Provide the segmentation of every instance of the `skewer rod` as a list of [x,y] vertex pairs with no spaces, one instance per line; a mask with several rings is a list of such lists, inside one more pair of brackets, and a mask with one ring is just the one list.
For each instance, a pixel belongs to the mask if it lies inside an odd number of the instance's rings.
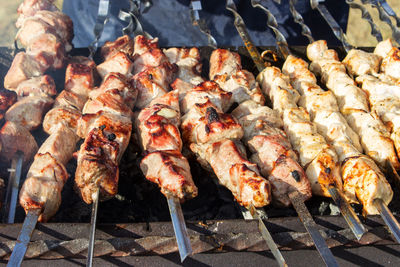
[[167,199],[168,205],[175,234],[181,260],[182,263],[187,256],[191,255],[193,253],[185,222],[179,199],[170,195]]
[[338,189],[334,187],[330,187],[328,190],[331,196],[335,203],[338,207],[342,215],[346,221],[352,231],[358,240],[360,240],[363,235],[366,231],[365,227],[363,225],[356,214],[347,201]]
[[386,204],[380,199],[376,199],[374,202],[375,207],[377,208],[380,213],[381,216],[392,233],[398,243],[400,243],[400,225],[399,223],[388,208]]
[[327,266],[339,266],[331,251],[327,245],[325,240],[322,236],[317,228],[317,226],[307,208],[304,203],[301,195],[296,191],[289,193],[288,195],[290,199],[293,206],[298,214],[301,221],[314,242],[315,246],[323,260]]
[[22,170],[23,158],[24,156],[22,152],[18,151],[16,155],[17,159],[16,158],[17,161],[15,167],[14,178],[12,181],[12,187],[10,204],[7,223],[14,223],[16,209],[18,198],[19,187]]
[[29,243],[39,217],[41,211],[39,208],[34,210],[29,210],[26,216],[20,233],[17,240],[16,245],[15,245],[10,258],[7,265],[9,267],[19,267],[23,260]]
[[253,218],[258,220],[258,227],[261,234],[264,240],[266,241],[267,245],[271,251],[274,256],[280,267],[286,267],[288,266],[271,235],[261,218],[253,205],[251,205],[249,209],[251,214],[252,214]]
[[91,267],[92,267],[93,263],[93,257],[95,241],[96,226],[97,218],[97,214],[99,202],[99,187],[92,197],[94,201],[93,202],[92,206],[91,221],[91,225],[90,232],[88,249],[87,262],[86,266]]

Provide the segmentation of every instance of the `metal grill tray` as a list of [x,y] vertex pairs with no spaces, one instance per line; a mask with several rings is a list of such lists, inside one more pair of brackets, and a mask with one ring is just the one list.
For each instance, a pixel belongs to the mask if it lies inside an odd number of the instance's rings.
[[[95,252],[97,264],[105,265],[146,264],[154,266],[153,264],[166,265],[179,263],[177,248],[166,202],[156,186],[145,180],[137,166],[137,152],[130,146],[131,151],[125,154],[121,164],[120,186],[119,193],[121,197],[100,204],[98,230],[96,234],[96,243]],[[255,221],[244,221],[229,191],[211,181],[212,175],[203,170],[194,160],[190,160],[195,183],[199,188],[199,196],[195,199],[182,204],[194,252],[200,253],[185,262],[191,266],[204,266],[204,264],[213,264],[257,266],[275,262],[260,234]],[[46,265],[53,266],[58,263],[83,265],[88,243],[90,208],[73,191],[73,179],[70,178],[64,188],[60,210],[50,223],[38,224],[26,255],[30,260],[23,262],[28,265]],[[341,264],[349,263],[367,265],[388,264],[399,265],[400,247],[394,243],[387,228],[379,217],[373,216],[366,218],[363,222],[370,231],[357,242],[341,216],[329,216],[329,199],[314,197],[306,204],[322,230],[329,247],[336,247],[333,251]],[[309,237],[293,209],[266,207],[266,212],[270,218],[266,224],[290,265],[309,266],[310,262],[317,264],[323,264],[315,250]],[[9,257],[22,224],[12,225],[0,225],[0,258],[5,262]],[[0,47],[0,84],[3,85],[3,79],[12,61],[11,49]],[[257,72],[244,47],[232,48],[228,48],[238,51],[242,58],[243,69]],[[200,48],[203,67],[203,76],[207,77],[210,56],[212,48]],[[395,193],[390,208],[395,215],[400,211],[400,198],[398,189],[392,184]],[[64,69],[50,74],[55,78],[58,90],[63,89]],[[48,136],[39,129],[33,133],[40,145]],[[305,59],[305,47],[290,47],[295,54]],[[73,49],[71,55],[88,55],[88,49]],[[16,222],[22,222],[25,214],[20,206],[17,211]],[[1,177],[7,177],[6,170],[9,166],[2,164],[0,170]],[[66,166],[70,174],[74,173],[74,162]],[[351,257],[350,249],[364,255]],[[268,49],[276,51],[275,47],[259,47],[260,50]],[[281,67],[283,61],[278,61],[274,65]],[[343,50],[339,48],[339,54],[344,55]],[[321,206],[325,206],[325,212],[320,210]],[[122,259],[114,257],[128,256]],[[380,258],[388,261],[376,260]]]

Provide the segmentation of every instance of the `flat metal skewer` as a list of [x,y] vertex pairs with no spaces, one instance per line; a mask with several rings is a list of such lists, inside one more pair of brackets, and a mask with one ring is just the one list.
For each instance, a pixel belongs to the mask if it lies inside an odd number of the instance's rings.
[[399,27],[400,27],[400,19],[391,7],[387,2],[386,0],[378,0],[378,5],[384,10],[387,15],[393,18],[396,22],[396,26]]
[[29,210],[26,216],[23,224],[22,229],[18,237],[16,244],[13,249],[11,256],[7,264],[8,267],[19,267],[23,260],[29,243],[33,232],[37,223],[41,210],[39,209],[35,209],[33,210]]
[[252,204],[249,208],[250,213],[254,219],[258,220],[258,227],[261,234],[264,240],[266,241],[267,245],[271,251],[271,252],[274,256],[280,267],[284,267],[288,266],[286,263],[285,259],[283,257],[271,235],[258,212]]
[[302,32],[301,32],[303,36],[307,37],[310,43],[314,42],[314,37],[313,39],[311,31],[310,29],[305,23],[303,18],[301,14],[297,11],[295,6],[297,2],[297,0],[289,0],[290,11],[293,17],[295,22],[301,26],[302,30]]
[[264,63],[260,54],[256,47],[254,46],[252,41],[247,31],[246,25],[245,24],[243,20],[237,11],[235,3],[231,0],[227,0],[226,7],[226,9],[232,12],[235,18],[234,20],[234,24],[249,53],[257,68],[260,72],[266,67],[267,67],[266,63]]
[[379,31],[377,26],[372,19],[371,15],[365,7],[366,6],[361,5],[357,3],[353,0],[346,0],[346,2],[351,8],[360,10],[362,14],[361,15],[362,19],[366,20],[369,24],[371,28],[371,35],[373,35],[379,43],[380,42],[384,39],[383,38],[381,32]]
[[211,34],[211,32],[207,26],[206,22],[205,20],[200,18],[200,16],[199,12],[202,8],[200,0],[192,0],[191,3],[190,7],[191,11],[191,19],[192,23],[194,26],[198,26],[201,32],[207,36],[208,42],[208,46],[209,46],[215,49],[217,48],[217,43],[215,39]]
[[301,221],[314,242],[315,246],[323,260],[327,266],[339,266],[331,251],[327,245],[325,240],[322,236],[317,228],[316,224],[304,203],[303,198],[298,191],[294,191],[288,194],[290,199],[293,206],[298,214]]
[[[391,8],[385,1],[381,0],[362,0],[360,1],[364,4],[369,4],[378,11],[379,15],[379,19],[384,22],[390,27],[392,32],[392,36],[397,43],[400,44],[400,36],[399,21],[395,13],[394,12]],[[392,16],[393,14],[395,18],[397,23],[397,26],[392,23],[389,13],[387,13],[388,10]],[[387,4],[382,4],[384,2]],[[393,12],[390,12],[390,10],[393,11]]]
[[398,243],[400,243],[400,225],[399,223],[388,208],[386,204],[384,203],[382,199],[375,199],[374,201],[374,205],[379,212],[381,216],[383,219]]
[[332,198],[339,209],[342,215],[355,236],[359,241],[362,237],[367,231],[364,226],[361,222],[359,218],[351,207],[347,200],[346,200],[342,194],[338,189],[334,187],[329,187],[328,190]]
[[[9,170],[10,174],[9,178],[8,183],[5,201],[4,208],[4,213],[3,222],[10,223],[14,223],[16,208],[18,199],[18,195],[20,182],[22,171],[22,167],[24,155],[22,151],[17,151],[17,152],[12,160],[11,167]],[[6,220],[6,214],[8,215]]]
[[99,40],[102,34],[104,27],[108,20],[109,4],[109,0],[100,0],[99,3],[98,11],[94,29],[94,34],[95,38],[93,42],[89,45],[89,58],[92,59],[97,49]]
[[179,251],[181,262],[183,262],[187,256],[192,255],[193,252],[192,249],[185,222],[183,214],[180,203],[178,198],[171,196],[167,197],[168,205],[173,226]]
[[333,17],[328,10],[325,5],[321,4],[319,4],[319,0],[310,0],[311,5],[312,9],[317,9],[321,15],[328,24],[332,30],[335,36],[342,42],[344,49],[348,52],[353,48],[347,41],[347,39],[343,31],[339,25]]
[[91,267],[93,264],[94,247],[95,243],[95,236],[96,230],[97,216],[99,201],[99,196],[100,190],[98,187],[96,191],[92,196],[92,200],[93,200],[92,206],[91,217],[91,222],[89,239],[88,248],[87,261],[86,266]]

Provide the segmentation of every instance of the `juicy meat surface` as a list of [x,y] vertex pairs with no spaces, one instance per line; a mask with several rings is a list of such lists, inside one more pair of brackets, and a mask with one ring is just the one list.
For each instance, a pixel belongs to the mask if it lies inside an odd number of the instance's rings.
[[28,163],[33,157],[38,150],[38,146],[34,138],[28,130],[24,127],[20,125],[10,121],[6,121],[0,131],[0,139],[2,146],[0,153],[0,158],[10,163],[18,150],[24,153],[24,165]]
[[6,120],[11,121],[17,123],[21,125],[30,131],[36,129],[41,125],[43,116],[50,108],[54,102],[53,98],[41,96],[28,96],[21,99],[8,109],[5,115]]
[[17,11],[19,15],[18,19],[16,23],[16,27],[19,28],[22,26],[23,22],[26,18],[34,16],[38,11],[45,10],[54,11],[58,11],[58,9],[54,4],[54,0],[24,0],[19,6]]
[[134,55],[133,54],[134,48],[134,43],[132,39],[127,35],[123,35],[115,40],[116,41],[106,41],[104,45],[103,45],[101,49],[101,53],[102,57],[106,60],[110,58],[119,52],[122,52],[130,56]]
[[343,62],[346,66],[347,69],[350,74],[358,76],[366,74],[379,74],[379,69],[381,62],[381,57],[375,54],[366,52],[362,50],[352,49],[348,53]]
[[39,95],[50,96],[54,96],[57,94],[56,87],[54,80],[50,75],[44,75],[42,76],[34,77],[28,80],[24,81],[19,84],[15,90],[18,96]]
[[191,176],[189,164],[187,160],[179,151],[175,150],[171,151],[165,150],[163,151],[157,151],[147,154],[142,160],[140,164],[141,169],[148,180],[159,185],[163,194],[166,195],[172,194],[180,199],[190,199],[196,197],[198,193],[197,187],[195,186]]
[[97,66],[97,71],[102,78],[104,78],[107,74],[111,72],[115,72],[120,73],[128,77],[131,76],[132,68],[133,68],[132,61],[128,55],[123,52],[118,52],[113,55],[109,57],[102,63]]

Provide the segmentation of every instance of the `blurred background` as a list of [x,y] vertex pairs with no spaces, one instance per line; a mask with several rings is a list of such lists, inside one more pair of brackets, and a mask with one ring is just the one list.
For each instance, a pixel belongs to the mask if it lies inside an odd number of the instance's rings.
[[[348,23],[346,33],[351,44],[357,46],[373,46],[377,43],[375,38],[370,33],[370,28],[368,23],[361,18],[361,11],[354,9],[350,9]],[[17,9],[22,0],[11,1],[1,0],[0,3],[0,31],[2,34],[2,38],[0,38],[0,46],[11,46],[16,33],[16,29],[14,24],[17,18]],[[366,5],[368,10],[371,14],[375,22],[378,26],[382,33],[384,38],[391,36],[391,31],[389,26],[378,19],[378,13],[376,9],[372,8],[368,5]],[[395,12],[400,15],[400,0],[387,0]],[[61,9],[64,0],[55,0],[56,5]],[[361,0],[356,0],[355,3],[361,3]],[[337,1],[335,0],[325,0],[328,1]]]

